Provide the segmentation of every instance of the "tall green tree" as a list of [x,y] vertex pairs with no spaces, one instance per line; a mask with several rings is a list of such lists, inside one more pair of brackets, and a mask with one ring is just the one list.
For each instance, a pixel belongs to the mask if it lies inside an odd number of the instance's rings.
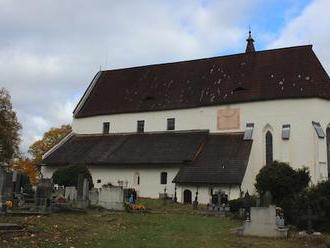
[[4,88],[0,88],[0,161],[4,161],[4,162],[8,163],[15,157],[19,155],[20,131],[22,127],[17,118],[16,113],[13,109],[9,92]]

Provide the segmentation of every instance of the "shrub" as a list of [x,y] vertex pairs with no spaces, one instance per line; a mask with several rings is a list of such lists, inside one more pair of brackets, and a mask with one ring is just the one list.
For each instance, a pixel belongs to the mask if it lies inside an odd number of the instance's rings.
[[284,201],[286,201],[291,198],[303,191],[307,187],[310,180],[309,172],[307,168],[295,170],[287,164],[275,161],[269,166],[266,166],[262,168],[256,178],[256,182],[255,186],[259,194],[262,195],[267,191],[270,191],[272,195],[273,201],[276,204],[280,204]]
[[295,170],[287,164],[275,161],[269,166],[266,166],[262,168],[256,178],[256,182],[255,186],[258,192],[262,196],[266,191],[270,191],[272,195],[272,199],[273,203],[282,208],[283,208],[286,219],[287,222],[291,224],[295,223],[297,216],[301,210],[298,205],[297,205],[303,195],[307,187],[310,180],[309,172],[307,168],[304,168]]
[[239,210],[239,209],[243,208],[243,204],[242,199],[238,198],[240,199],[229,200],[231,201],[228,202],[230,207],[230,211],[233,213],[237,213]]
[[310,188],[301,194],[300,195],[295,202],[294,211],[295,209],[295,216],[296,216],[294,224],[301,228],[308,229],[307,217],[308,219],[308,209],[310,209],[312,216],[312,226],[314,230],[323,231],[330,231],[330,181],[328,180]]
[[65,167],[57,169],[53,174],[52,178],[54,183],[63,186],[77,186],[78,184],[78,178],[80,174],[84,175],[84,177],[88,179],[90,188],[92,188],[93,184],[92,177],[87,167],[85,166],[77,165],[73,165],[71,166]]
[[[244,204],[244,198],[240,198],[238,199],[230,200],[228,203],[230,207],[230,211],[233,213],[238,213],[240,209],[245,207]],[[250,196],[248,205],[251,207],[257,206],[256,205],[256,197],[254,196]]]

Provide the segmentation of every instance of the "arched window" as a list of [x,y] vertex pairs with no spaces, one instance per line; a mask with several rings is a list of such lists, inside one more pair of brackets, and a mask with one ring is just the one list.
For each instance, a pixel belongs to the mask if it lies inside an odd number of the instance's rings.
[[327,127],[326,131],[327,147],[327,160],[328,164],[327,162],[328,168],[328,178],[330,175],[330,126],[328,127]]
[[267,166],[272,164],[273,160],[273,140],[272,133],[269,131],[267,131],[265,139],[266,147],[266,164]]
[[161,184],[167,184],[167,172],[161,172],[161,176],[160,181]]

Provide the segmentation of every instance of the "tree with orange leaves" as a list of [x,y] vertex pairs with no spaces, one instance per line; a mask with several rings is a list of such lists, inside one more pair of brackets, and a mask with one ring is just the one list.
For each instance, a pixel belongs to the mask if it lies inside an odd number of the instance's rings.
[[42,139],[35,142],[30,146],[28,152],[32,155],[32,159],[26,158],[22,158],[15,161],[12,166],[14,169],[19,171],[23,173],[29,177],[31,184],[36,185],[40,177],[40,164],[42,160],[42,156],[71,132],[72,129],[70,125],[63,125],[58,128],[52,128],[44,134]]
[[12,163],[14,164],[12,166],[13,169],[22,173],[29,177],[30,181],[32,185],[36,185],[40,177],[40,171],[38,167],[33,160],[32,160],[28,158],[22,158]]
[[59,142],[72,131],[72,129],[70,125],[62,125],[61,127],[57,128],[52,128],[44,134],[42,139],[35,142],[29,147],[29,152],[33,157],[34,163],[38,165],[40,165],[40,164],[42,160],[42,156]]

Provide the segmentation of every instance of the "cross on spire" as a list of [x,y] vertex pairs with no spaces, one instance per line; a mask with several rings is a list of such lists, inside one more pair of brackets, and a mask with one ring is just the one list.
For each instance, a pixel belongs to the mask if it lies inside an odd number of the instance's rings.
[[255,52],[255,48],[253,42],[254,44],[254,39],[252,37],[251,33],[251,29],[249,26],[249,35],[247,39],[246,38],[247,44],[245,52],[247,53],[251,52]]

